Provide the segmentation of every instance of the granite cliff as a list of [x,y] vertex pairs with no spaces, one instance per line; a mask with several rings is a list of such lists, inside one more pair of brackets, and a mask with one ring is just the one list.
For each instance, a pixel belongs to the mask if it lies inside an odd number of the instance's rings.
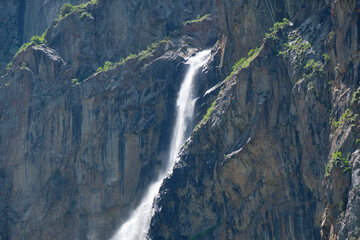
[[0,70],[6,66],[22,44],[29,41],[33,35],[41,35],[52,23],[59,15],[60,8],[66,3],[78,4],[86,2],[86,0],[34,0],[30,1],[22,0],[7,0],[0,2],[0,14],[1,18],[0,27],[0,32],[1,36],[0,41],[1,48],[0,53]]
[[[198,93],[196,127],[182,149],[172,173],[166,178],[154,203],[154,213],[149,232],[149,239],[360,239],[360,162],[359,139],[360,79],[359,75],[360,3],[355,0],[326,0],[308,1],[280,0],[254,1],[206,0],[154,1],[96,0],[71,8],[58,18],[53,11],[41,10],[46,15],[36,14],[33,9],[42,6],[58,10],[64,1],[32,1],[23,13],[22,1],[0,3],[0,10],[7,16],[0,30],[7,32],[14,25],[13,37],[3,33],[0,39],[7,46],[1,49],[1,62],[12,62],[2,72],[0,81],[0,239],[109,239],[137,205],[149,184],[157,175],[166,159],[173,120],[176,95],[187,67],[185,60],[202,49],[211,48],[211,59],[198,76]],[[15,54],[20,43],[29,41],[33,34],[39,34],[48,26],[45,33],[24,46]],[[24,24],[19,15],[31,19]]]

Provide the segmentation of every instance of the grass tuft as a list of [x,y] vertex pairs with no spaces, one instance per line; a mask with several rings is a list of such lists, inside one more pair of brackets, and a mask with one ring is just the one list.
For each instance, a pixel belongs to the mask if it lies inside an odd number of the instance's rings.
[[201,17],[200,16],[199,14],[197,17],[198,18],[188,21],[184,22],[183,24],[184,26],[188,24],[199,22],[201,22],[206,19],[206,18],[210,16],[210,14],[207,14]]

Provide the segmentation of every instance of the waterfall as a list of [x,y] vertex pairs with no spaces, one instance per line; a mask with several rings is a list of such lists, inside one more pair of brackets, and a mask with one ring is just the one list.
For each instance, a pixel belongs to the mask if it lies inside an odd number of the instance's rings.
[[151,184],[147,192],[144,196],[140,204],[133,212],[129,218],[120,228],[117,232],[110,240],[140,240],[145,239],[149,228],[152,214],[152,206],[153,200],[159,191],[162,181],[172,169],[176,161],[179,151],[191,132],[196,99],[194,89],[195,89],[194,80],[197,72],[208,60],[210,56],[210,50],[205,50],[198,53],[187,61],[189,68],[181,85],[180,92],[179,90],[176,106],[176,122],[173,130],[168,161],[163,172],[159,174],[157,181]]

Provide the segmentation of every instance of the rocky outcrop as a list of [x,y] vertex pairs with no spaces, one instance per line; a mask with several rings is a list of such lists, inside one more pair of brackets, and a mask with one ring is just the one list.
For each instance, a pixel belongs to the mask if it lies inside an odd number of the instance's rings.
[[243,1],[216,1],[217,10],[221,32],[225,33],[227,37],[227,46],[223,69],[227,75],[231,72],[231,68],[236,60],[246,56],[249,50],[260,46],[265,35],[276,22],[281,22],[285,18],[290,19],[296,24],[300,24],[314,12],[326,6],[326,1],[319,0],[313,1],[276,0],[256,1],[241,0]]
[[[153,43],[161,40],[168,36],[170,36],[172,32],[181,28],[184,21],[194,19],[197,15],[201,16],[210,12],[213,5],[211,1],[199,0],[186,2],[182,1],[162,1],[154,3],[150,1],[98,1],[97,4],[89,5],[86,10],[90,13],[83,16],[81,11],[75,11],[71,14],[62,20],[53,24],[47,32],[46,39],[50,46],[62,54],[64,58],[71,66],[72,71],[77,78],[83,79],[93,73],[98,67],[103,65],[105,61],[110,61],[114,62],[126,57],[131,54],[138,53],[145,49]],[[177,9],[183,9],[183,11],[177,11]]]
[[52,23],[59,15],[60,9],[65,3],[78,4],[86,2],[86,0],[49,0],[51,1],[39,0],[28,1],[22,0],[13,0],[9,1],[2,1],[0,4],[1,19],[0,28],[0,44],[2,47],[0,53],[0,69],[4,68],[7,65],[23,43],[30,41],[31,37],[35,35],[41,35]]

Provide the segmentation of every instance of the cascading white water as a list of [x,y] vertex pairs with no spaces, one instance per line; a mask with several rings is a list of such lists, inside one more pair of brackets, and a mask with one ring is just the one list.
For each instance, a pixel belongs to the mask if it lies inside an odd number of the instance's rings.
[[181,147],[184,143],[187,137],[186,134],[189,127],[193,127],[187,123],[192,123],[196,99],[195,100],[194,85],[194,80],[197,72],[208,60],[210,56],[210,50],[204,50],[191,57],[186,63],[190,65],[180,89],[177,100],[177,109],[176,122],[173,130],[168,161],[164,171],[159,175],[158,180],[151,184],[147,192],[143,198],[140,204],[131,215],[129,219],[125,222],[111,239],[112,240],[140,240],[145,239],[148,231],[151,219],[153,198],[154,199],[159,190],[162,182],[174,165]]

